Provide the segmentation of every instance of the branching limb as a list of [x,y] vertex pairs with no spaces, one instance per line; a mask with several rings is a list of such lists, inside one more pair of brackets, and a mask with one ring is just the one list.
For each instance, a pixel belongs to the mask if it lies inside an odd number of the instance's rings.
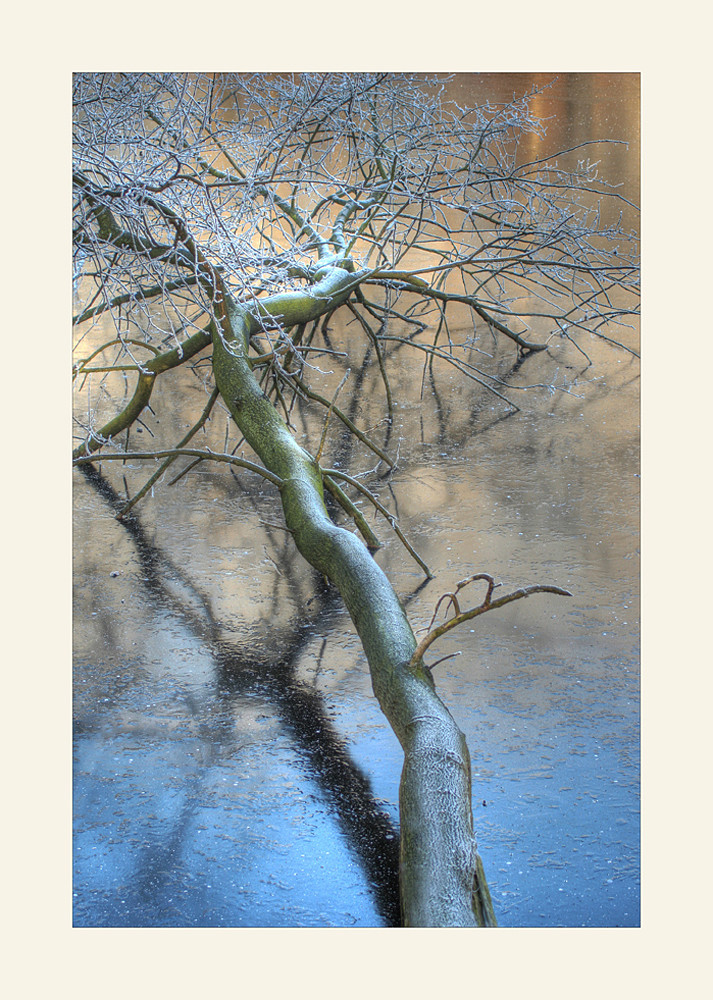
[[[491,575],[483,573],[478,573],[460,582],[457,586],[455,592],[442,595],[436,606],[436,610],[429,626],[429,632],[418,644],[409,664],[409,669],[415,670],[420,668],[426,651],[438,638],[462,624],[486,612],[503,606],[514,601],[527,597],[535,593],[552,593],[564,596],[572,596],[571,592],[552,585],[537,585],[521,588],[496,600],[492,600],[492,592],[497,585]],[[458,601],[456,596],[459,591],[476,580],[485,580],[488,584],[487,592],[481,604],[465,612],[460,612]],[[448,598],[455,611],[454,617],[435,628],[431,628],[441,602]]]
[[157,375],[181,365],[207,347],[211,342],[211,326],[206,329],[199,331],[179,346],[146,362],[139,374],[135,392],[127,406],[98,431],[92,431],[88,439],[75,449],[72,455],[75,459],[93,453],[102,447],[110,440],[131,425],[149,403]]
[[[382,335],[382,340],[397,342],[422,351],[432,357],[440,358],[460,371],[473,381],[481,385],[504,402],[515,411],[519,410],[518,406],[492,386],[473,373],[476,369],[469,363],[456,358],[448,352],[427,344],[423,344],[415,340],[391,335]],[[493,376],[485,376],[495,381],[497,381]]]
[[85,455],[74,457],[73,465],[81,465],[94,462],[141,460],[156,460],[163,458],[193,457],[202,460],[209,460],[244,468],[259,475],[279,488],[283,485],[283,480],[263,467],[249,461],[229,454],[214,452],[209,449],[174,448],[149,452],[130,452],[102,453],[101,456]]
[[404,546],[418,564],[422,568],[428,579],[432,579],[433,575],[427,565],[408,541],[401,530],[395,518],[388,510],[362,483],[340,470],[332,469],[322,469],[323,476],[339,478],[349,483],[365,496],[381,514],[385,517]]
[[[117,346],[122,346],[129,344],[143,348],[151,352],[156,357],[161,353],[155,346],[139,340],[131,338],[119,338],[115,338],[93,350],[89,356],[82,360],[75,363],[73,367],[73,371],[72,375],[73,379],[77,378],[80,374],[90,373],[98,370],[106,371],[117,370],[124,370],[124,368],[129,366],[117,366],[113,365],[103,367],[99,369],[88,369],[88,365],[100,354],[112,347]],[[137,364],[130,366],[131,370],[137,370]]]
[[324,397],[314,391],[295,372],[285,372],[285,376],[297,387],[302,395],[328,408],[339,418],[346,427],[382,461],[391,469],[395,466],[393,461],[365,432],[361,431],[341,409]]
[[521,349],[531,352],[537,352],[546,349],[547,345],[529,341],[495,318],[484,306],[471,296],[454,293],[448,293],[432,287],[427,282],[413,274],[402,271],[393,271],[381,270],[373,278],[367,279],[369,283],[380,283],[384,281],[396,282],[405,288],[420,295],[436,299],[446,303],[451,302],[457,302],[467,305],[491,327],[516,343]]
[[192,275],[182,279],[145,289],[140,287],[135,290],[114,297],[110,300],[94,307],[85,309],[82,313],[73,318],[73,323],[77,325],[106,311],[127,304],[147,300],[189,287],[197,283],[197,278]]

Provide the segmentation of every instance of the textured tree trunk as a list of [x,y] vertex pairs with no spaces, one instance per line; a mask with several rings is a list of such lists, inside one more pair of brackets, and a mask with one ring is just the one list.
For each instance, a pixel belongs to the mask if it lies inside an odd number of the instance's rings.
[[[354,622],[368,660],[374,694],[405,751],[400,790],[400,887],[403,922],[407,926],[494,926],[495,920],[476,845],[472,822],[470,760],[464,736],[437,695],[429,672],[423,668],[408,669],[417,643],[405,613],[389,581],[358,536],[332,522],[325,507],[321,474],[315,460],[296,442],[281,417],[259,387],[248,361],[248,337],[259,328],[255,317],[224,295],[219,304],[220,328],[214,329],[213,367],[218,388],[242,434],[267,468],[282,480],[280,492],[286,522],[303,557],[337,587]],[[287,326],[311,321],[344,300],[362,276],[333,266],[310,291],[274,296],[261,309]]]

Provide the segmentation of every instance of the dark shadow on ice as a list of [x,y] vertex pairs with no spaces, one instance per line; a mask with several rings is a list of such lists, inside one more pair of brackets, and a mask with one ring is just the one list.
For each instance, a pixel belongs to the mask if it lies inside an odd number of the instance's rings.
[[[147,591],[158,606],[175,615],[204,643],[216,664],[219,693],[226,699],[226,712],[233,701],[247,693],[257,693],[271,705],[291,737],[308,776],[316,782],[347,843],[371,887],[375,906],[386,926],[400,926],[398,883],[399,857],[399,831],[375,800],[368,778],[351,758],[347,746],[330,721],[320,692],[297,677],[297,667],[306,645],[312,641],[324,614],[342,606],[338,593],[314,573],[316,596],[309,608],[301,610],[299,623],[283,630],[270,649],[244,648],[226,638],[226,631],[214,617],[208,598],[151,542],[134,512],[120,521],[135,545]],[[163,844],[140,850],[135,886],[144,905],[152,892],[157,892],[173,859],[177,858],[188,812],[184,808],[174,830],[163,838]],[[87,464],[79,471],[116,513],[126,503],[100,471]],[[281,571],[289,576],[290,566],[281,560]]]

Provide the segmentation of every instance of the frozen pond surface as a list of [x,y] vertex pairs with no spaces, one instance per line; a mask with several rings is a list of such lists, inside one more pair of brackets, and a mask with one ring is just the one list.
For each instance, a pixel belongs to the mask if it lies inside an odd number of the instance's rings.
[[[271,497],[252,498],[265,510],[256,514],[231,476],[204,476],[145,509],[146,532],[137,534],[113,520],[107,501],[78,474],[76,482],[75,919],[79,925],[379,926],[396,905],[389,888],[398,828],[397,794],[402,752],[374,701],[363,656],[346,614],[271,524],[279,518]],[[392,479],[402,524],[437,575],[428,585],[393,537],[379,555],[417,627],[427,625],[438,595],[471,573],[486,570],[509,587],[549,581],[572,590],[572,599],[536,594],[442,638],[437,654],[462,653],[435,668],[439,692],[467,737],[473,761],[475,825],[501,923],[507,926],[621,926],[638,924],[638,438],[634,366],[614,356],[605,380],[590,389],[585,400],[562,393],[542,409],[517,414],[468,439],[421,445],[411,424],[424,408],[404,409],[402,466]]]

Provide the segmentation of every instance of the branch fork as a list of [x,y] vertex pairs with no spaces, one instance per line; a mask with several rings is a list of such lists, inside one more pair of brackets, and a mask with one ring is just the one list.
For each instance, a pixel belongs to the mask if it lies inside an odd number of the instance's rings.
[[[492,596],[494,589],[499,586],[491,575],[484,573],[477,573],[459,582],[454,591],[442,594],[437,603],[429,625],[429,632],[418,644],[408,665],[409,670],[420,673],[423,666],[423,657],[427,649],[440,637],[460,625],[488,611],[536,593],[552,593],[570,597],[572,592],[552,585],[534,585],[518,589],[493,601]],[[486,580],[488,585],[484,599],[480,604],[466,611],[461,611],[457,595],[466,587],[477,580]],[[453,617],[434,628],[433,625],[443,601],[448,601],[446,612],[452,607],[454,613]]]

